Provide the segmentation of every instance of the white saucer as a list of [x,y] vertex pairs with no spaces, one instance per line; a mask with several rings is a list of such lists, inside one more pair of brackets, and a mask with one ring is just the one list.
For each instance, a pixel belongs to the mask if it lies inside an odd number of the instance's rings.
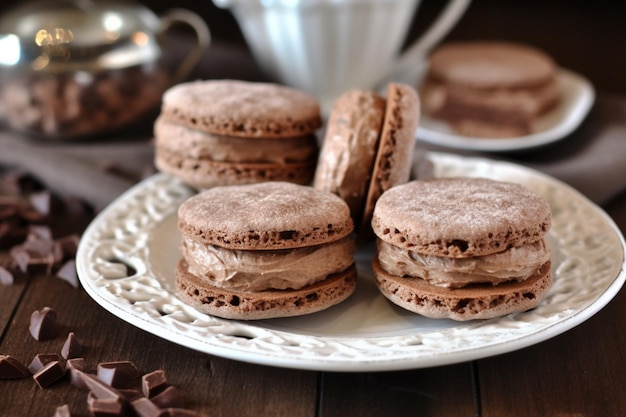
[[557,79],[562,93],[562,99],[556,107],[537,120],[530,135],[520,137],[495,139],[491,138],[469,137],[456,134],[447,123],[433,119],[423,114],[417,132],[417,138],[421,141],[450,148],[479,151],[498,152],[508,152],[528,149],[546,145],[563,139],[578,127],[589,111],[595,99],[595,92],[591,83],[584,77],[568,70],[560,69],[557,75]]

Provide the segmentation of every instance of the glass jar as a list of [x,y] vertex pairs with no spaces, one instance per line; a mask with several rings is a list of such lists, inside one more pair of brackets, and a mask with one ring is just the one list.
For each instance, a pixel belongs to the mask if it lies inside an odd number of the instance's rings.
[[[15,9],[0,17],[0,113],[13,129],[41,137],[61,140],[80,138],[119,130],[139,120],[158,106],[163,92],[171,85],[182,80],[194,67],[210,41],[209,29],[200,17],[187,10],[174,9],[159,17],[138,3],[84,0],[42,0]],[[196,34],[196,42],[180,65],[173,68],[167,66],[164,36],[175,23],[188,24]]]

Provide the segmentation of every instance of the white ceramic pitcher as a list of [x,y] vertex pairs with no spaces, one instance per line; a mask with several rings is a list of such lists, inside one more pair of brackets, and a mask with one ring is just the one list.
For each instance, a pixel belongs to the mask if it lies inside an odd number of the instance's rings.
[[451,0],[422,36],[418,39],[399,56],[399,53],[420,0],[212,0],[218,6],[232,11],[259,65],[279,82],[304,90],[316,96],[327,110],[334,99],[343,92],[355,88],[373,88],[392,75],[406,72],[423,61],[425,54],[445,36],[466,10],[470,0]]

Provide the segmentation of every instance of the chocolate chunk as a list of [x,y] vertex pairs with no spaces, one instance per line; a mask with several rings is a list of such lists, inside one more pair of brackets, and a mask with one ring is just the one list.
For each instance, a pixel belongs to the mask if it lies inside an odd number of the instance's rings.
[[84,383],[82,375],[85,369],[85,363],[84,358],[80,358],[71,358],[66,361],[66,370],[69,374],[71,384],[81,389],[88,390],[88,386]]
[[139,376],[139,372],[133,363],[129,361],[117,361],[115,362],[106,362],[98,364],[97,371],[98,378],[105,383],[115,388],[127,388],[133,386]]
[[66,404],[63,405],[56,408],[55,413],[53,417],[71,417],[70,411],[69,410],[69,406]]
[[19,243],[23,241],[26,237],[26,229],[22,226],[18,220],[14,219],[6,219],[4,220],[0,220],[0,249],[6,250]]
[[145,397],[141,397],[136,399],[130,403],[131,407],[135,412],[138,417],[158,417],[162,414],[160,408]]
[[14,277],[11,271],[10,271],[6,268],[4,266],[0,265],[0,284],[5,285],[13,285],[14,281]]
[[73,332],[70,332],[67,337],[65,342],[62,348],[61,353],[64,359],[70,359],[79,357],[82,353],[82,346],[80,342]]
[[32,235],[30,235],[27,239],[22,245],[23,248],[27,250],[29,254],[33,257],[39,257],[43,258],[47,257],[51,255],[55,263],[60,262],[63,258],[63,254],[61,246],[56,242],[52,240],[44,239],[39,239]]
[[56,277],[57,277],[69,283],[72,287],[78,288],[79,283],[78,282],[78,278],[77,274],[75,261],[74,259],[70,259],[62,265],[56,273]]
[[84,358],[80,357],[73,357],[75,358],[71,358],[67,359],[66,364],[66,369],[70,370],[74,369],[79,371],[84,372],[85,368],[85,362]]
[[57,361],[52,361],[46,365],[33,375],[33,378],[40,388],[44,389],[51,385],[62,378],[65,374],[65,370],[61,362]]
[[67,258],[74,258],[76,254],[78,245],[80,239],[78,235],[72,234],[74,235],[63,236],[55,241],[59,244],[64,256]]
[[163,391],[167,386],[167,381],[165,373],[163,370],[155,370],[155,371],[142,375],[142,392],[146,397],[150,398],[159,393]]
[[0,355],[0,379],[20,379],[25,378],[30,375],[27,367],[19,361],[13,357],[9,355]]
[[9,196],[4,195],[0,194],[0,220],[4,221],[7,220],[16,218],[18,214],[18,208],[21,203],[19,197]]
[[43,225],[29,225],[28,230],[28,240],[37,240],[52,241],[52,232],[49,226]]
[[66,361],[66,371],[68,371],[70,376],[70,381],[72,385],[80,389],[89,390],[89,388],[86,384],[83,377],[84,371],[84,358],[73,358]]
[[118,390],[123,397],[127,402],[130,402],[136,400],[136,399],[144,397],[143,393],[141,391],[134,389],[118,389]]
[[182,394],[179,389],[173,386],[170,386],[158,394],[149,399],[160,408],[177,407],[183,407],[183,399]]
[[58,354],[46,354],[40,353],[35,356],[29,365],[28,369],[32,375],[36,373],[49,363],[53,361],[60,361],[60,358]]
[[61,261],[63,256],[60,245],[50,240],[39,239],[31,235],[26,241],[19,245],[13,246],[10,251],[10,255],[16,262],[19,268],[23,273],[34,274],[40,273],[43,274],[50,274],[54,265]]
[[31,207],[37,211],[41,216],[46,217],[51,213],[51,194],[45,190],[40,192],[33,193],[28,196]]
[[46,253],[32,252],[27,249],[24,244],[20,245],[17,245],[11,248],[10,253],[11,256],[17,265],[20,271],[25,274],[48,274],[51,272],[54,261],[54,257],[50,252]]
[[15,196],[29,193],[42,188],[41,184],[31,175],[25,171],[20,169],[12,169],[12,170],[5,172],[0,179],[0,189],[5,194]]
[[85,384],[93,394],[95,398],[102,400],[119,401],[123,397],[118,391],[99,379],[97,376],[90,374],[86,373],[82,373],[83,380]]
[[90,413],[93,417],[120,417],[124,416],[124,403],[119,399],[102,399],[98,398],[90,393],[87,400],[88,406]]
[[58,334],[57,318],[57,314],[55,310],[49,307],[45,307],[41,310],[34,311],[31,316],[29,329],[32,336],[37,340],[41,341],[55,338]]
[[22,205],[18,206],[18,217],[28,222],[36,223],[43,222],[47,217],[37,209],[32,206],[32,205],[27,203]]

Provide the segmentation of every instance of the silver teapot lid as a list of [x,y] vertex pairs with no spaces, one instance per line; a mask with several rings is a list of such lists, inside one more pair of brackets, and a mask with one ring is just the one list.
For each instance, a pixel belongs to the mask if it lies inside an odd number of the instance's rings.
[[91,0],[44,0],[32,2],[9,11],[0,17],[0,67],[23,68],[54,73],[81,70],[93,71],[122,68],[153,61],[160,56],[161,50],[157,37],[160,29],[160,20],[152,11],[136,3],[110,0],[101,1]]

